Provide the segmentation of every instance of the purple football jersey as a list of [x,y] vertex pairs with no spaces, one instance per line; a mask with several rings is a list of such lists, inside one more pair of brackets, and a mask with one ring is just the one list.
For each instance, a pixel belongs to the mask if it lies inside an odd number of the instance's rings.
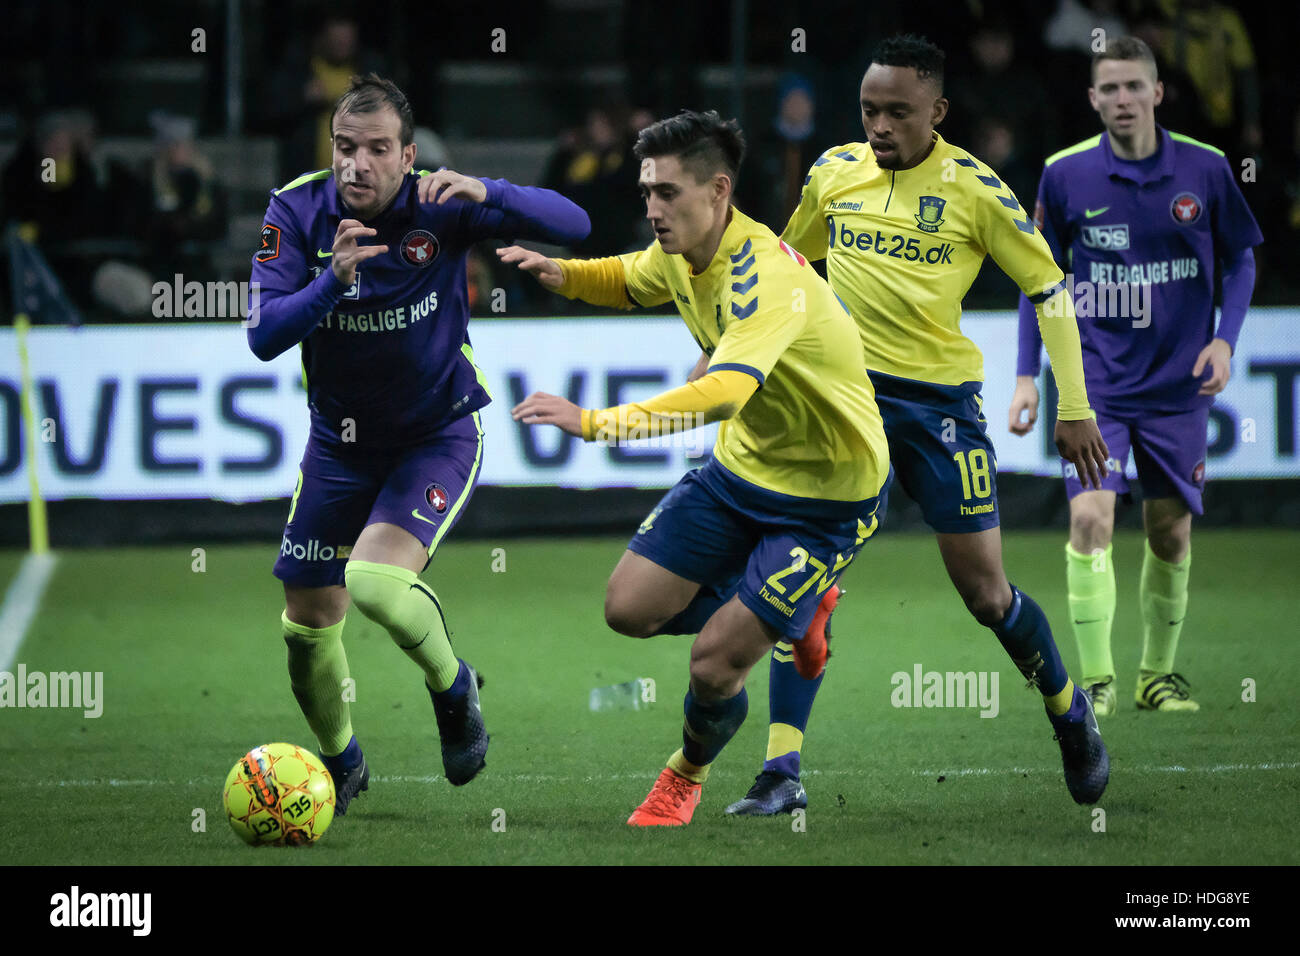
[[300,342],[313,430],[368,446],[415,443],[439,431],[443,426],[488,404],[491,399],[475,366],[468,331],[466,257],[470,246],[478,240],[527,238],[562,245],[587,236],[591,225],[585,211],[553,191],[484,179],[488,195],[482,204],[453,198],[442,205],[417,201],[418,174],[408,173],[390,207],[364,224],[378,231],[361,245],[389,245],[388,252],[359,264],[353,285],[346,289],[330,269],[333,242],[341,218],[357,218],[339,198],[331,170],[321,170],[273,191],[262,229],[262,244],[253,257],[252,280],[260,284],[258,314],[248,329],[249,345],[265,361]]
[[[1095,407],[1124,412],[1147,410],[1177,411],[1211,404],[1213,397],[1196,394],[1211,368],[1198,378],[1191,374],[1199,353],[1215,336],[1216,269],[1262,241],[1262,235],[1224,155],[1217,149],[1157,127],[1159,146],[1154,156],[1137,162],[1116,158],[1106,132],[1049,157],[1040,183],[1035,219],[1067,278],[1078,318],[1089,399]],[[1034,308],[1022,297],[1020,305],[1020,349],[1017,374],[1036,375],[1039,369],[1041,346]]]

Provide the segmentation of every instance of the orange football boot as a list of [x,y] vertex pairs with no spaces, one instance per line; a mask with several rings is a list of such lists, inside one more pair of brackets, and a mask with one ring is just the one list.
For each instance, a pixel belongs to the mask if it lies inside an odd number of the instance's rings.
[[684,826],[690,822],[695,808],[700,802],[702,785],[691,781],[666,767],[661,773],[644,801],[626,821],[631,826]]
[[843,592],[838,585],[832,585],[822,599],[802,640],[792,642],[794,665],[800,676],[807,680],[812,680],[823,674],[829,655],[828,641],[831,636],[829,620]]

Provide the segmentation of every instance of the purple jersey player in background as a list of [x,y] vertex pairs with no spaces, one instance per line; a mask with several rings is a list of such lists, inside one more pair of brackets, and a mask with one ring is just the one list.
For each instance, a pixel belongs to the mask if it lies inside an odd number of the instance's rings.
[[488,742],[478,699],[477,674],[452,652],[439,600],[417,577],[461,514],[480,475],[483,435],[477,411],[491,401],[468,339],[466,256],[471,243],[490,238],[570,244],[587,236],[591,224],[583,210],[551,191],[464,176],[449,170],[414,173],[413,118],[406,98],[393,83],[372,74],[354,80],[336,106],[332,121],[333,167],[305,175],[272,192],[251,274],[260,287],[259,311],[248,325],[249,347],[265,361],[300,343],[310,411],[310,433],[274,572],[284,583],[286,606],[282,621],[292,687],[335,782],[338,814],[368,785],[369,769],[353,734],[344,686],[349,672],[341,638],[349,600],[380,626],[421,668],[434,705],[446,777],[455,785],[467,784],[484,765]]
[[[1173,663],[1187,605],[1192,513],[1202,514],[1209,407],[1230,378],[1230,359],[1254,288],[1254,248],[1263,238],[1222,151],[1156,126],[1153,110],[1164,97],[1151,51],[1141,40],[1123,37],[1093,58],[1090,100],[1106,131],[1048,158],[1040,184],[1035,219],[1070,281],[1081,334],[1086,385],[1113,460],[1101,491],[1084,491],[1072,467],[1062,463],[1070,505],[1070,538],[1066,549],[1069,598],[1084,679],[1098,716],[1112,715],[1117,707],[1110,639],[1116,596],[1111,544],[1116,495],[1129,492],[1123,469],[1131,448],[1142,490],[1146,547],[1140,585],[1144,639],[1136,695],[1138,709],[1188,713],[1199,708]],[[1035,422],[1041,345],[1034,310],[1022,297],[1017,385],[1009,413],[1011,431],[1027,435]],[[1222,286],[1222,309],[1216,331],[1214,298],[1216,271]]]

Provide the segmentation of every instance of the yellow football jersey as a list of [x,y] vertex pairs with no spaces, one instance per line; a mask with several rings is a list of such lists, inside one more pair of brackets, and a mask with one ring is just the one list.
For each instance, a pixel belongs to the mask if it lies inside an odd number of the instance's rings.
[[879,167],[868,144],[858,142],[832,148],[815,162],[805,182],[801,200],[781,238],[811,259],[827,258],[827,279],[859,323],[868,369],[904,378],[945,385],[984,380],[981,351],[960,329],[961,302],[989,254],[1034,303],[1059,288],[1064,277],[1030,215],[993,171],[935,133],[935,144],[929,156],[913,169],[889,170]]
[[888,449],[872,387],[863,367],[857,327],[840,301],[802,255],[780,241],[769,229],[734,209],[716,254],[707,268],[697,276],[682,256],[666,254],[657,240],[645,250],[621,256],[628,296],[644,307],[673,301],[700,347],[710,356],[709,371],[729,369],[751,374],[761,386],[738,414],[721,423],[714,453],[719,463],[741,478],[770,491],[807,498],[857,502],[877,495],[889,470]]

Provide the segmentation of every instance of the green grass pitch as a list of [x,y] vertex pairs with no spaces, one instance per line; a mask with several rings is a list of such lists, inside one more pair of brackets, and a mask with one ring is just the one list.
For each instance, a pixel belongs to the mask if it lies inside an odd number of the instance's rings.
[[[1101,725],[1113,759],[1101,817],[1068,799],[1049,723],[990,633],[972,622],[946,579],[932,537],[884,534],[866,548],[843,579],[850,595],[835,616],[834,660],[813,713],[803,758],[810,803],[801,833],[790,819],[730,819],[721,808],[744,793],[761,763],[766,741],[767,662],[750,676],[750,718],[716,763],[690,828],[637,831],[624,824],[679,741],[689,639],[625,639],[604,628],[603,586],[625,543],[622,538],[448,542],[426,575],[444,603],[457,650],[486,675],[483,704],[492,741],[486,772],[464,789],[442,780],[433,715],[418,672],[382,631],[353,611],[345,635],[356,689],[353,722],[374,773],[370,790],[309,850],[247,848],[233,836],[221,811],[220,788],[230,766],[252,745],[281,740],[315,746],[289,690],[279,629],[280,588],[270,574],[275,546],[210,547],[202,574],[193,570],[191,547],[66,551],[17,659],[31,671],[103,671],[103,716],[93,720],[71,710],[0,709],[0,846],[5,862],[21,864],[809,864],[1296,864],[1300,857],[1289,823],[1300,789],[1294,533],[1254,530],[1195,533],[1191,604],[1178,661],[1203,708],[1196,716],[1138,713],[1131,702],[1140,644],[1137,596],[1142,541],[1130,532],[1115,540],[1119,601],[1114,644],[1123,707]],[[1045,607],[1072,672],[1078,659],[1066,615],[1062,533],[1010,533],[1004,541],[1008,574]],[[999,672],[999,714],[988,720],[974,710],[892,707],[891,674],[923,670]],[[646,711],[590,713],[588,690],[638,677],[654,678],[658,701]],[[13,577],[20,555],[0,554],[0,573]],[[1242,700],[1246,679],[1255,682],[1255,701]]]

